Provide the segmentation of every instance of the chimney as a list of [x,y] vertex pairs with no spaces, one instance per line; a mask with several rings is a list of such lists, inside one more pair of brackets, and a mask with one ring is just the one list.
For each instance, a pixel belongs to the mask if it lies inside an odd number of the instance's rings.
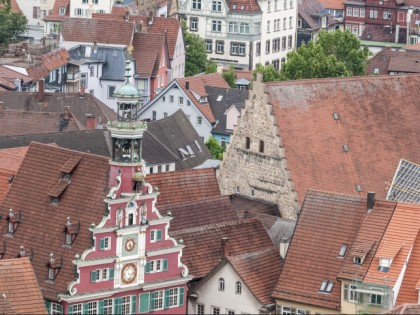
[[45,83],[43,79],[42,79],[38,81],[38,102],[44,102],[45,98]]
[[90,130],[97,129],[97,122],[95,116],[92,114],[86,114],[86,128]]
[[85,94],[85,86],[81,85],[80,88],[80,94],[79,92],[80,98],[84,98]]
[[229,239],[227,237],[223,237],[221,240],[221,253],[222,259],[227,257],[228,255],[229,257],[229,252],[228,243]]
[[367,197],[367,208],[368,212],[371,212],[373,210],[375,203],[375,192],[368,192]]
[[288,250],[289,244],[289,240],[285,237],[283,237],[280,242],[280,255],[283,260],[285,259]]
[[188,91],[189,89],[189,83],[188,79],[185,83],[185,87]]
[[153,11],[149,11],[148,20],[148,26],[152,26],[153,24],[154,15]]

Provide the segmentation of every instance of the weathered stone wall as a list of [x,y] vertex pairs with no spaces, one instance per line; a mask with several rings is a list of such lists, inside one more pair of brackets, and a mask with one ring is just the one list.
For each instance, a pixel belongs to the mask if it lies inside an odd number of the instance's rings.
[[[287,168],[287,162],[275,122],[275,118],[272,114],[272,108],[265,93],[265,85],[261,81],[261,77],[257,77],[260,82],[254,82],[253,90],[242,112],[230,143],[225,154],[218,173],[218,181],[222,194],[227,195],[236,193],[240,195],[250,196],[277,204],[283,218],[296,219],[298,208],[295,192]],[[260,154],[259,149],[260,140],[264,141],[264,152]],[[250,149],[246,149],[246,136],[251,139]]]

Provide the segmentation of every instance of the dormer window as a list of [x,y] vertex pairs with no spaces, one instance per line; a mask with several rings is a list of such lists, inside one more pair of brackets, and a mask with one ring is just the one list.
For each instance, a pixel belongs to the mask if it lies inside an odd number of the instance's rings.
[[14,234],[14,224],[11,222],[9,222],[8,225],[8,233],[10,234]]
[[7,223],[7,234],[5,234],[11,236],[15,233],[18,226],[21,221],[21,212],[17,215],[16,216],[12,208],[11,210],[10,208],[8,216],[6,217]]
[[206,96],[202,96],[203,97],[200,97],[199,101],[201,102],[199,103],[203,103],[207,102],[207,97]]
[[80,222],[76,224],[73,224],[71,221],[70,217],[67,217],[67,221],[65,225],[64,230],[65,236],[64,245],[69,246],[71,246],[73,243],[80,229]]
[[53,268],[49,268],[48,271],[48,279],[50,280],[54,280],[55,278],[55,272]]
[[379,261],[378,271],[384,272],[388,272],[389,269],[392,263],[392,259],[388,258],[380,258]]
[[345,244],[343,244],[340,249],[340,251],[338,257],[344,257],[345,254],[347,249],[347,245]]
[[360,256],[354,256],[354,264],[359,265],[363,264],[362,263],[362,257]]
[[61,258],[57,259],[55,258],[53,253],[51,253],[50,256],[49,260],[47,264],[48,272],[47,280],[52,281],[57,277],[58,273],[62,266],[62,260]]

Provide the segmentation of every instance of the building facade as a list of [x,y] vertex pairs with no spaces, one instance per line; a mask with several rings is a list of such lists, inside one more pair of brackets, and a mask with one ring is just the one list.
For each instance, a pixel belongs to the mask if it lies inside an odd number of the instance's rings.
[[285,62],[287,53],[295,47],[297,0],[252,1],[248,4],[214,0],[185,0],[180,3],[179,12],[182,17],[186,19],[189,31],[196,33],[206,41],[206,51],[211,59],[227,68],[232,64],[237,69],[252,70],[259,64],[265,65],[272,64],[279,70],[281,62]]

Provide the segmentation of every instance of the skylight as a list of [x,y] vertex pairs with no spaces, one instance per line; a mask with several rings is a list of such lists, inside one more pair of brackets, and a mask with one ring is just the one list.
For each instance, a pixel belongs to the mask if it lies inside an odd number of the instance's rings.
[[195,141],[194,141],[196,145],[200,152],[202,151],[200,150],[202,150],[200,145],[196,139]]
[[333,281],[323,280],[321,284],[320,290],[318,291],[326,293],[331,293],[332,290],[334,286],[334,282]]
[[345,244],[344,243],[341,247],[340,251],[338,256],[340,257],[344,257],[345,253],[346,253],[347,245]]
[[219,95],[217,98],[218,103],[219,102],[223,99],[223,95]]
[[187,145],[186,147],[190,155],[194,155],[194,153],[190,145]]

